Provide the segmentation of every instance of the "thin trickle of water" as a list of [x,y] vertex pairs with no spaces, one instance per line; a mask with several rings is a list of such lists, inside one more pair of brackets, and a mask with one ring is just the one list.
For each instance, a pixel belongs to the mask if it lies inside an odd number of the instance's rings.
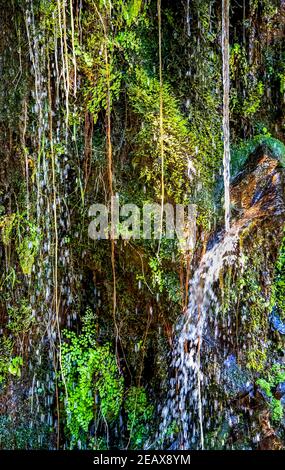
[[[30,58],[34,80],[32,95],[34,100],[31,151],[35,164],[35,180],[30,182],[35,199],[35,218],[40,241],[39,252],[32,270],[31,281],[35,281],[36,287],[31,296],[31,304],[34,315],[41,326],[38,330],[39,337],[35,361],[30,365],[34,377],[31,386],[31,402],[32,422],[36,423],[43,412],[49,425],[58,421],[53,418],[51,409],[55,390],[55,374],[51,374],[46,381],[47,387],[43,384],[38,410],[34,409],[35,397],[39,390],[36,386],[42,366],[41,359],[47,351],[48,373],[57,368],[56,361],[58,345],[60,341],[61,307],[68,308],[69,327],[77,319],[76,300],[72,294],[72,286],[76,281],[71,262],[71,256],[66,235],[70,233],[70,224],[69,209],[66,198],[70,191],[71,183],[69,177],[70,167],[66,156],[73,154],[69,139],[68,116],[71,109],[69,75],[66,46],[67,29],[66,0],[57,0],[57,10],[54,14],[54,34],[47,36],[44,24],[36,16],[34,2],[27,0],[26,15],[26,26]],[[55,92],[54,103],[51,97],[53,87]],[[71,1],[68,9],[72,8]]]
[[190,37],[191,33],[190,15],[190,0],[187,0],[186,7],[186,31],[188,36]]
[[223,68],[223,126],[224,148],[224,155],[223,159],[224,171],[224,197],[225,219],[225,228],[227,232],[230,227],[230,131],[229,110],[230,88],[229,54],[229,0],[222,0],[222,46]]

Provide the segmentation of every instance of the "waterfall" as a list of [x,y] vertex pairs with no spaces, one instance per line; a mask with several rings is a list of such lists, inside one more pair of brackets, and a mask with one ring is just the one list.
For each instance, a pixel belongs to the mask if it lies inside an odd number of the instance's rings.
[[230,135],[229,112],[230,79],[229,70],[229,0],[222,0],[222,45],[223,67],[223,126],[224,148],[224,155],[223,159],[224,171],[224,197],[225,219],[225,230],[228,231],[230,227]]
[[[215,332],[213,342],[219,337],[219,331],[217,319],[220,306],[214,287],[223,269],[239,262],[237,254],[239,227],[233,226],[221,241],[217,243],[205,253],[190,283],[189,296],[189,306],[186,314],[177,325],[177,331],[173,351],[171,366],[174,376],[170,380],[170,388],[166,404],[162,410],[162,421],[160,427],[159,440],[164,441],[169,434],[174,422],[179,425],[179,442],[175,443],[175,448],[190,449],[195,448],[204,449],[204,427],[208,430],[213,423],[213,416],[205,420],[204,412],[213,406],[217,412],[213,397],[207,395],[207,386],[211,381],[211,377],[202,372],[204,365],[201,357],[210,359],[211,353],[207,345],[206,337],[209,342],[210,330]],[[214,359],[213,370],[218,371],[218,365]],[[203,357],[201,353],[203,349]]]
[[[57,429],[57,448],[59,444],[58,402],[56,416],[54,420],[54,397],[58,395],[58,379],[61,366],[60,348],[61,344],[60,332],[62,321],[61,315],[63,310],[67,317],[67,326],[71,326],[72,320],[76,320],[77,308],[72,295],[72,286],[76,281],[71,262],[68,240],[70,233],[70,221],[69,208],[67,203],[73,181],[70,180],[70,157],[73,153],[72,140],[69,136],[68,118],[72,110],[70,103],[70,88],[68,74],[67,53],[65,49],[66,25],[61,19],[66,16],[66,1],[57,1],[58,10],[54,14],[54,35],[48,35],[43,24],[38,20],[32,0],[27,0],[27,5],[25,18],[30,58],[34,80],[34,85],[32,90],[33,106],[31,115],[33,120],[31,152],[35,163],[35,177],[30,182],[34,199],[35,212],[34,216],[40,241],[38,255],[31,274],[31,296],[30,300],[33,314],[39,326],[30,348],[36,348],[36,360],[30,367],[32,374],[32,381],[30,389],[31,403],[31,427],[35,426],[40,416],[41,421]],[[38,377],[42,359],[47,362],[46,377]],[[39,388],[45,391],[41,400],[35,396]],[[37,400],[37,409],[33,408]]]
[[[214,380],[210,373],[204,374],[204,362],[201,353],[203,349],[203,358],[210,357],[211,353],[205,340],[205,336],[209,342],[210,330],[214,332],[215,339],[219,336],[218,319],[218,314],[221,308],[219,301],[215,293],[215,285],[222,270],[238,262],[237,251],[239,227],[230,227],[230,148],[229,103],[230,83],[229,70],[229,0],[222,0],[222,45],[223,67],[223,120],[224,154],[223,161],[224,171],[225,226],[226,236],[204,255],[190,283],[189,296],[189,303],[186,317],[183,317],[177,327],[176,339],[172,357],[171,368],[174,374],[170,381],[170,387],[167,402],[162,411],[162,419],[159,438],[164,442],[174,422],[179,423],[179,442],[175,443],[175,448],[191,449],[193,448],[204,449],[205,445],[204,433],[213,423],[213,417],[205,418],[205,412],[212,407],[217,412],[215,399],[207,396],[207,384]],[[218,372],[219,368],[215,357],[213,369]],[[187,2],[187,26],[189,23],[189,2]]]

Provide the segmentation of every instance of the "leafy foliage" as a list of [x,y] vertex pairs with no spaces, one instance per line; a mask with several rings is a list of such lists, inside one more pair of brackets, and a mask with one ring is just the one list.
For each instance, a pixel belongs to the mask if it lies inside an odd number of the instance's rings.
[[69,331],[64,332],[66,340],[62,346],[62,372],[66,389],[65,408],[67,420],[67,427],[70,433],[71,447],[74,447],[80,438],[87,434],[91,422],[103,419],[111,423],[117,418],[119,413],[123,395],[123,379],[120,375],[117,366],[115,358],[112,353],[109,345],[98,345],[96,341],[96,329],[92,319],[92,315],[89,310],[85,317],[82,332],[79,336]]
[[275,422],[280,422],[283,416],[283,409],[281,401],[274,396],[274,391],[279,384],[285,381],[285,367],[279,364],[274,364],[271,369],[266,375],[266,379],[262,378],[258,379],[257,383],[264,392],[270,401],[270,407],[272,420]]

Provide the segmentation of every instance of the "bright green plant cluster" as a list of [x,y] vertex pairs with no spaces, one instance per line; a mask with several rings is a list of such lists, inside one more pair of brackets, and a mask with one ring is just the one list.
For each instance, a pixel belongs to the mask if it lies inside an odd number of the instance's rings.
[[271,413],[271,417],[273,422],[280,422],[283,416],[283,407],[281,401],[274,396],[274,390],[280,383],[285,382],[285,367],[279,364],[275,364],[267,374],[266,379],[262,378],[258,379],[257,383],[269,399],[269,404]]
[[127,24],[127,26],[131,26],[132,23],[136,21],[141,10],[143,0],[128,0],[130,1],[126,2],[121,1],[121,4],[123,16]]
[[10,373],[11,374],[18,377],[18,378],[21,377],[21,367],[23,364],[23,358],[19,356],[16,356],[12,358],[9,365],[8,370]]
[[3,335],[0,339],[0,385],[3,385],[9,376],[9,374],[17,377],[21,377],[21,366],[23,365],[23,361],[22,357],[18,356],[13,356],[13,340]]
[[22,270],[25,275],[31,275],[32,270],[35,260],[37,254],[38,254],[40,243],[40,235],[38,232],[37,227],[32,224],[29,224],[29,231],[26,236],[22,238],[17,248],[19,259],[20,265]]
[[65,331],[65,341],[62,345],[62,369],[63,383],[65,390],[65,401],[66,423],[70,435],[71,447],[74,447],[80,438],[86,437],[92,420],[97,424],[102,419],[109,423],[114,422],[118,416],[123,396],[123,378],[120,376],[115,358],[111,351],[110,344],[100,345],[96,342],[96,331],[93,316],[93,325],[92,322],[92,316],[89,310],[86,315],[81,335],[77,335],[73,332]]
[[0,217],[0,226],[2,229],[2,239],[3,243],[6,247],[10,242],[12,237],[12,233],[16,216],[16,214],[12,213],[12,214]]
[[253,153],[259,145],[263,145],[268,148],[268,149],[275,158],[279,160],[283,166],[285,163],[285,148],[284,144],[279,139],[273,138],[265,127],[262,129],[262,133],[258,134],[252,139],[242,141],[237,144],[232,146],[231,159],[231,172],[232,176],[235,176],[241,168],[251,153]]
[[20,267],[25,275],[31,275],[32,268],[39,250],[41,237],[37,226],[32,221],[28,221],[25,213],[14,213],[0,217],[0,226],[2,229],[2,240],[4,245],[7,246],[11,243],[13,239],[15,240],[16,248],[18,255]]

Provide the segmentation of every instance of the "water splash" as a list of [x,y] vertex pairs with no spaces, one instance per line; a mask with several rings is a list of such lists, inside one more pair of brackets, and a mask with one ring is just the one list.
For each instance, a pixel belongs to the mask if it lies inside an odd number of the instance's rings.
[[224,171],[224,193],[225,223],[225,228],[227,232],[230,227],[230,133],[229,110],[230,84],[229,61],[229,0],[223,0],[222,5],[222,45],[223,67],[223,125],[224,147],[224,155],[223,159]]
[[[186,316],[182,318],[177,327],[177,332],[174,344],[171,368],[174,374],[170,381],[170,389],[168,395],[167,403],[162,411],[162,421],[160,427],[159,440],[163,442],[169,437],[174,422],[179,425],[179,438],[174,448],[187,449],[197,448],[204,449],[204,425],[209,428],[211,424],[208,420],[205,425],[204,410],[209,408],[209,398],[207,398],[207,386],[212,378],[203,374],[203,366],[201,359],[201,353],[203,345],[203,357],[205,357],[209,341],[204,339],[208,337],[210,323],[215,336],[212,341],[217,340],[220,333],[217,320],[218,314],[221,307],[215,291],[215,285],[222,270],[238,262],[238,250],[239,230],[238,226],[233,226],[221,241],[217,242],[212,248],[205,253],[190,283],[189,304]],[[217,363],[212,369],[217,370]]]

